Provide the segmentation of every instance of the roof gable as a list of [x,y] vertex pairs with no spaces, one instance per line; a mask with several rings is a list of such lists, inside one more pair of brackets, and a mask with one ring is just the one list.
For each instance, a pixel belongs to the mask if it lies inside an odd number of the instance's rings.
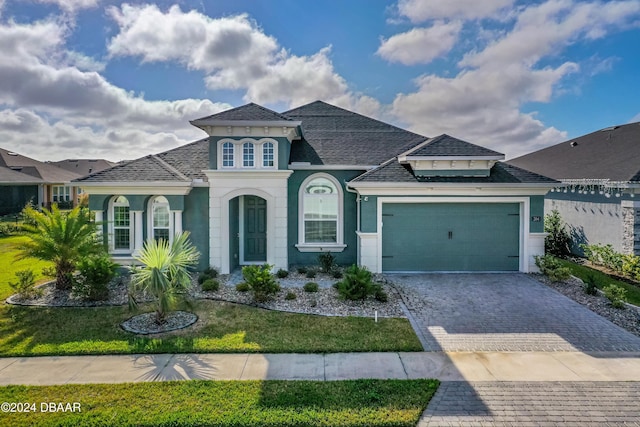
[[190,123],[196,124],[203,121],[211,122],[212,121],[292,121],[292,119],[274,111],[254,103],[250,103],[245,105],[227,110],[208,116],[194,120]]
[[43,182],[42,179],[17,171],[7,167],[0,166],[0,183],[5,184],[38,184]]
[[0,148],[0,165],[31,176],[42,179],[46,183],[62,183],[69,182],[81,175],[60,168],[52,164],[39,161],[5,149]]
[[612,181],[640,181],[640,122],[610,127],[542,149],[526,155],[510,160],[510,164],[531,170],[559,180],[572,179],[608,179]]
[[61,161],[51,162],[46,162],[79,175],[83,176],[115,166],[118,163],[111,162],[104,159],[66,159]]
[[504,159],[504,154],[491,150],[487,148],[470,143],[446,134],[441,135],[430,139],[408,151],[402,154],[405,156],[424,157],[439,157],[443,156],[450,157],[487,157],[499,159]]

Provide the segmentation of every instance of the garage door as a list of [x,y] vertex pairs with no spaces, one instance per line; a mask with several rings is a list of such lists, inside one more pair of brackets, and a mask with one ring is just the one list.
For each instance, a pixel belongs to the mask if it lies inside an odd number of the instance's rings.
[[430,204],[414,203],[384,203],[382,209],[382,271],[519,271],[519,231],[520,227],[519,204],[493,203],[480,204],[464,203],[434,203]]

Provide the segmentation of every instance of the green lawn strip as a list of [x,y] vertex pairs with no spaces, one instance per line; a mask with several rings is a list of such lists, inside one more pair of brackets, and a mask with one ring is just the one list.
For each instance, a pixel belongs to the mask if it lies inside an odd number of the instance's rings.
[[6,306],[0,307],[0,356],[26,356],[92,354],[184,353],[199,353],[220,352],[305,353],[387,351],[421,351],[422,347],[407,319],[379,319],[377,323],[371,318],[345,317],[329,317],[287,313],[266,310],[236,304],[202,300],[195,302],[191,308],[199,317],[198,323],[189,329],[157,338],[139,336],[123,331],[119,325],[133,314],[125,307],[61,308]]
[[[309,381],[194,381],[149,383],[68,385],[58,386],[0,386],[0,402],[36,403],[36,413],[0,413],[0,425],[21,426],[88,426],[107,425],[130,426],[334,426],[414,426],[439,385],[437,380],[352,380],[327,382]],[[81,412],[41,412],[42,403],[80,403]]]
[[16,261],[15,256],[20,252],[13,246],[19,243],[26,241],[28,239],[23,236],[11,236],[0,238],[0,299],[4,300],[14,293],[12,288],[9,286],[9,282],[17,282],[15,272],[26,269],[31,269],[35,272],[36,282],[41,282],[48,279],[42,276],[41,271],[43,267],[49,267],[53,265],[52,263],[31,258]]
[[586,280],[589,275],[593,275],[596,280],[596,285],[600,290],[610,284],[614,284],[627,290],[627,302],[640,307],[640,288],[625,282],[616,279],[598,270],[582,265],[565,260],[559,260],[562,264],[570,269],[572,274],[584,281]]

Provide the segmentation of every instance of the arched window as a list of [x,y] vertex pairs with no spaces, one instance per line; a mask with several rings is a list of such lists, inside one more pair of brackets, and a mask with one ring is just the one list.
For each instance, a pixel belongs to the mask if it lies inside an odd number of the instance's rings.
[[267,142],[262,145],[262,151],[263,167],[273,167],[274,165],[274,146],[272,142]]
[[170,218],[169,203],[167,199],[161,195],[152,199],[150,209],[150,221],[151,227],[149,236],[156,240],[163,239],[169,241],[171,240],[170,225]]
[[316,174],[306,179],[302,184],[300,193],[301,215],[300,239],[302,244],[330,244],[339,245],[343,243],[342,228],[342,191],[338,182],[328,174]]
[[243,167],[254,167],[255,162],[254,161],[254,144],[249,142],[247,142],[243,144]]
[[131,249],[131,223],[129,201],[123,196],[117,196],[112,200],[111,215],[112,220],[113,250],[118,251],[127,251]]
[[230,142],[225,142],[222,146],[222,167],[234,167],[234,144]]

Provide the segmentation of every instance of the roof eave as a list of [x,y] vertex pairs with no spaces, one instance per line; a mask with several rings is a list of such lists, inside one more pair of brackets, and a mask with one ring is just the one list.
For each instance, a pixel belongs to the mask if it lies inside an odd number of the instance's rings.
[[199,128],[206,126],[223,126],[258,127],[294,127],[301,126],[302,122],[301,121],[273,120],[224,120],[208,119],[198,119],[190,121],[189,123]]

